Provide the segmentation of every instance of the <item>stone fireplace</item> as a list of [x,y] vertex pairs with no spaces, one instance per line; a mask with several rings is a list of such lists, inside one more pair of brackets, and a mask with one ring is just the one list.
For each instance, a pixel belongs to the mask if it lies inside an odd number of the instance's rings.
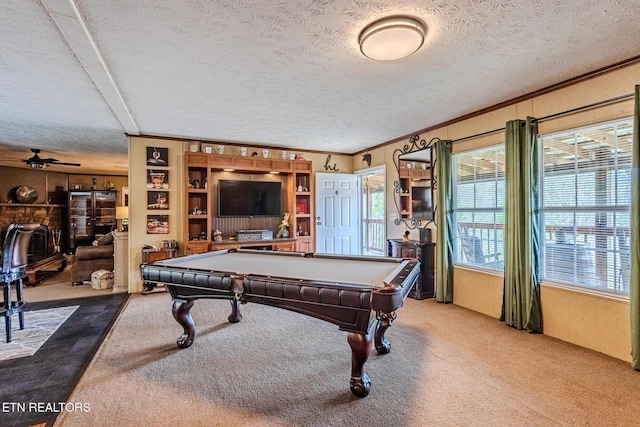
[[7,204],[0,208],[0,230],[2,230],[3,240],[6,229],[11,223],[30,223],[39,224],[41,227],[35,231],[32,237],[30,245],[30,264],[51,256],[55,254],[53,233],[63,230],[63,219],[64,209],[59,206],[55,206],[39,205],[35,206],[21,205],[11,206],[11,204]]
[[13,223],[19,224],[21,223],[40,224],[32,235],[28,250],[29,254],[27,271],[28,285],[34,285],[56,273],[66,269],[66,259],[61,251],[67,250],[65,244],[59,240],[59,236],[64,236],[63,228],[65,223],[64,217],[65,211],[64,206],[60,205],[34,204],[35,205],[4,203],[0,205],[0,243],[4,243],[7,227]]

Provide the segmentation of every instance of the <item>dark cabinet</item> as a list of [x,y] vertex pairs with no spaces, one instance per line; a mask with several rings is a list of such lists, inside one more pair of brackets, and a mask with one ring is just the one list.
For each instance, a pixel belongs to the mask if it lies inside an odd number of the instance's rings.
[[69,215],[69,240],[70,248],[74,251],[76,247],[81,246],[91,245],[96,236],[106,234],[116,229],[116,219],[115,215],[116,199],[117,191],[89,190],[84,191],[69,191],[68,211]]
[[398,258],[411,258],[419,260],[421,264],[420,271],[420,275],[414,287],[409,296],[416,299],[432,298],[435,296],[434,279],[434,257],[435,243],[424,243],[416,241],[405,241],[401,239],[388,239],[388,256]]

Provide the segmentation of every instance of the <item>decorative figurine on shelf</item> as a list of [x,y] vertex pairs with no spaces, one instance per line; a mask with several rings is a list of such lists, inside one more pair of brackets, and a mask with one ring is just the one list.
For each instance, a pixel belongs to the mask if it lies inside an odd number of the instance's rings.
[[290,215],[289,213],[285,213],[283,219],[279,225],[278,226],[278,231],[276,237],[279,238],[287,238],[289,237],[289,233],[288,228],[290,225],[290,220],[289,222]]
[[212,234],[212,240],[216,242],[221,242],[222,240],[222,233],[220,230],[216,229]]
[[409,231],[405,231],[403,234],[402,240],[406,242],[407,241],[409,241],[409,236],[410,232]]

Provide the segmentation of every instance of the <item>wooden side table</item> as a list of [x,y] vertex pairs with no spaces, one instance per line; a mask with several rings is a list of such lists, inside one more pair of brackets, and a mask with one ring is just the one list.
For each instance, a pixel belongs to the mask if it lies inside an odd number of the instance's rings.
[[[176,257],[177,253],[177,248],[143,248],[142,251],[142,264],[152,263],[156,261],[172,258]],[[142,294],[144,295],[148,294],[153,291],[157,284],[152,282],[143,282],[143,289]]]
[[158,248],[160,249],[152,248],[142,249],[142,263],[150,263],[161,260],[172,258],[176,256],[177,248]]

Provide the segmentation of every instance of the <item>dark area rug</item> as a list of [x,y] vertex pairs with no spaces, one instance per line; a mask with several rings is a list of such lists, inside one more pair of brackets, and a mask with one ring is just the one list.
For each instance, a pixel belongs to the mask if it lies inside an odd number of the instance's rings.
[[66,402],[68,398],[82,374],[95,354],[127,300],[129,294],[115,294],[94,297],[55,301],[30,303],[26,311],[39,310],[56,307],[79,306],[75,311],[41,347],[33,356],[0,361],[0,426],[26,426],[41,423],[52,426],[60,411],[81,410],[82,402]]

